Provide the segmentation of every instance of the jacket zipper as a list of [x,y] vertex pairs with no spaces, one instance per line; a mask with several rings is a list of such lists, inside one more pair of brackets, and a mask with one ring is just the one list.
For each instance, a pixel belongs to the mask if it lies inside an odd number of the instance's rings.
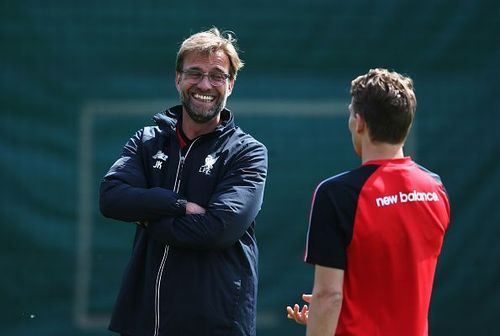
[[[155,321],[154,336],[158,336],[160,323],[160,289],[162,276],[169,251],[169,245],[165,245],[163,256],[160,265],[157,275],[156,279],[155,288]],[[177,193],[179,192],[182,178],[182,173],[185,161],[191,149],[194,144],[199,138],[195,138],[189,146],[187,152],[183,157],[182,153],[180,148],[179,151],[179,161],[176,173],[175,183],[174,186],[173,191]]]

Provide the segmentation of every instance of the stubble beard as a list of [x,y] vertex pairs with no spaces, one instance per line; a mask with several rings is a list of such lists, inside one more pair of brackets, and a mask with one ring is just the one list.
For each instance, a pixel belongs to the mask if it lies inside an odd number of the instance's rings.
[[224,108],[226,103],[227,97],[225,97],[213,106],[207,109],[202,109],[198,108],[192,103],[192,99],[190,95],[183,92],[181,92],[180,96],[181,102],[185,110],[191,119],[195,122],[200,124],[207,123],[218,115]]

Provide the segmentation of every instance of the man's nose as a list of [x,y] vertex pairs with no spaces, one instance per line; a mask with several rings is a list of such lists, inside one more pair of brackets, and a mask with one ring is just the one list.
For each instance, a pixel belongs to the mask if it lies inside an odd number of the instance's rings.
[[208,75],[204,74],[201,79],[197,86],[202,89],[211,89],[213,86],[210,81],[208,77]]

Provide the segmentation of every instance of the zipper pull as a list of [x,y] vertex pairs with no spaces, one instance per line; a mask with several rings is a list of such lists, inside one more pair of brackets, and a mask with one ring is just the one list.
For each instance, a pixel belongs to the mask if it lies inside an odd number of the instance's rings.
[[180,165],[179,172],[179,176],[178,176],[180,180],[182,172],[185,161],[185,156],[181,156],[180,159]]

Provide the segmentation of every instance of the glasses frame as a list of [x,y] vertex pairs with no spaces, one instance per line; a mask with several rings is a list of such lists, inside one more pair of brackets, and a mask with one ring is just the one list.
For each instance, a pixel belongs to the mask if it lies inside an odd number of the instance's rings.
[[[227,73],[220,71],[214,71],[204,72],[200,70],[196,69],[186,69],[188,70],[183,70],[179,72],[182,74],[200,75],[200,78],[198,80],[191,78],[185,78],[187,81],[193,84],[197,84],[201,82],[205,76],[206,77],[207,77],[211,85],[215,87],[219,87],[224,85],[228,82],[226,81],[231,78],[231,75]],[[210,76],[215,74],[224,76],[224,80],[220,82],[216,81],[214,81],[212,77]]]

